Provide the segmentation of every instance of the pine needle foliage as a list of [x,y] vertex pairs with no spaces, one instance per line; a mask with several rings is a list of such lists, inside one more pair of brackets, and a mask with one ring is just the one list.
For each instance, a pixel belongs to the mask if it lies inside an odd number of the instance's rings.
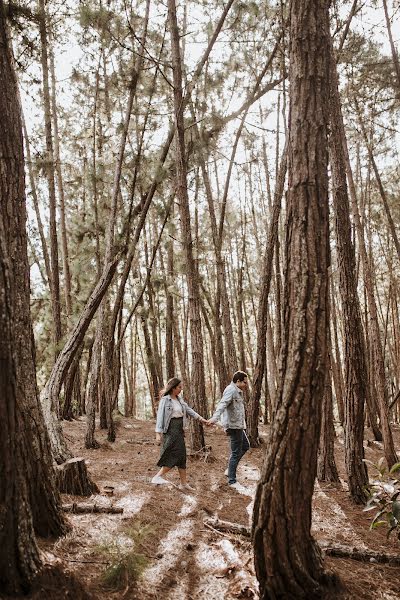
[[137,523],[130,527],[124,528],[121,535],[110,541],[102,544],[97,547],[99,553],[107,559],[108,565],[102,574],[101,579],[104,587],[110,590],[115,591],[128,588],[138,580],[148,564],[148,559],[140,550],[142,544],[151,531],[150,526]]

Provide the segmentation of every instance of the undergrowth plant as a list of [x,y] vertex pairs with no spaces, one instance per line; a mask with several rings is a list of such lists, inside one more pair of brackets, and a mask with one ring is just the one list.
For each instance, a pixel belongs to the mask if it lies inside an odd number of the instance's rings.
[[369,489],[370,497],[363,511],[370,511],[375,509],[377,511],[370,525],[371,530],[380,527],[388,527],[387,538],[394,532],[400,540],[400,480],[394,476],[400,469],[400,462],[395,464],[388,470],[384,463],[383,456],[376,464],[366,459],[365,462],[374,468],[377,474],[377,478],[371,481]]
[[151,526],[138,523],[132,526],[124,528],[121,535],[110,541],[105,542],[97,547],[98,552],[106,558],[108,565],[102,575],[102,581],[104,586],[111,590],[115,590],[128,589],[133,583],[137,581],[148,564],[148,559],[141,553],[140,548],[142,544],[151,531]]

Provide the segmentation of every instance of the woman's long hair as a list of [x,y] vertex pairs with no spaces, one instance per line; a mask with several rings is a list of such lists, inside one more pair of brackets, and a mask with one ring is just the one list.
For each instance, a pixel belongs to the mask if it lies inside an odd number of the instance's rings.
[[166,385],[163,389],[161,393],[161,397],[166,396],[170,394],[172,390],[176,387],[181,383],[181,379],[177,378],[178,377],[173,377],[168,381]]

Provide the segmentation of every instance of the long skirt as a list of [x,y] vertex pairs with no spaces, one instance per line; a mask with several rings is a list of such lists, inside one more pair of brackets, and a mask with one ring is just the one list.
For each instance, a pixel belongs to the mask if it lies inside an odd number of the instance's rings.
[[176,467],[184,469],[186,468],[186,450],[183,426],[183,417],[181,418],[171,418],[171,420],[167,431],[163,437],[163,443],[161,448],[160,457],[157,466],[161,467],[165,466],[171,468]]

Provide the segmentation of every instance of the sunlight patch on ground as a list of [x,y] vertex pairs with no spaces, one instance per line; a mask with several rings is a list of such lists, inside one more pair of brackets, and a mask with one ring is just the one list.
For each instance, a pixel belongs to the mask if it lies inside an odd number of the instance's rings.
[[[189,597],[189,593],[193,591],[193,590],[190,584],[189,574],[185,573],[183,577],[181,576],[176,586],[173,586],[170,590],[166,590],[163,596],[166,600],[185,600]],[[183,563],[183,569],[185,566]],[[199,597],[196,595],[197,599]],[[180,564],[182,565],[182,561]]]
[[257,584],[255,576],[243,568],[243,557],[238,553],[230,540],[225,538],[215,543],[211,547],[203,543],[199,546],[196,555],[196,561],[200,573],[207,576],[201,579],[199,586],[196,591],[195,597],[204,600],[219,600],[223,598],[246,597],[256,597],[250,594],[250,590],[257,590]]
[[114,505],[118,507],[123,508],[123,516],[128,517],[132,516],[136,514],[140,511],[142,507],[150,498],[150,494],[146,493],[140,493],[137,495],[129,494],[118,500]]
[[220,549],[216,543],[211,546],[201,542],[195,556],[197,567],[202,574],[207,573],[207,578],[202,578],[200,582],[199,586],[196,590],[196,597],[213,600],[218,600],[226,596],[227,586],[227,582],[224,578],[215,576],[223,571],[227,566],[226,558],[222,554]]
[[255,485],[247,486],[240,484],[234,484],[236,485],[235,490],[242,495],[252,498],[254,498],[256,489]]
[[179,516],[181,517],[189,515],[196,507],[197,505],[197,501],[194,496],[189,495],[185,495],[183,503],[180,511],[178,515]]
[[164,574],[168,571],[173,568],[177,560],[181,554],[183,545],[192,537],[194,526],[194,521],[189,520],[185,520],[178,523],[178,528],[169,532],[166,538],[162,540],[158,549],[158,553],[162,556],[155,564],[145,571],[142,580],[145,584],[155,584],[160,583]]
[[248,513],[249,521],[249,525],[251,525],[254,506],[254,498],[253,498],[246,508],[246,512]]
[[257,482],[259,482],[258,481],[260,477],[260,470],[249,465],[239,465],[238,473],[239,473],[242,480],[243,477],[250,481]]
[[[314,497],[325,504],[322,517],[318,511],[318,506],[314,505],[312,513],[312,532],[321,531],[326,532],[336,537],[339,532],[345,532],[346,542],[353,544],[360,549],[366,549],[368,548],[355,531],[345,513],[339,505],[334,499],[323,492],[317,481],[314,490]],[[329,520],[325,517],[329,513]]]
[[114,533],[120,525],[120,520],[117,515],[98,514],[100,515],[92,514],[85,514],[81,515],[71,515],[68,517],[72,520],[74,527],[78,524],[79,528],[84,528],[86,532],[86,538],[91,538],[98,543],[106,542]]

